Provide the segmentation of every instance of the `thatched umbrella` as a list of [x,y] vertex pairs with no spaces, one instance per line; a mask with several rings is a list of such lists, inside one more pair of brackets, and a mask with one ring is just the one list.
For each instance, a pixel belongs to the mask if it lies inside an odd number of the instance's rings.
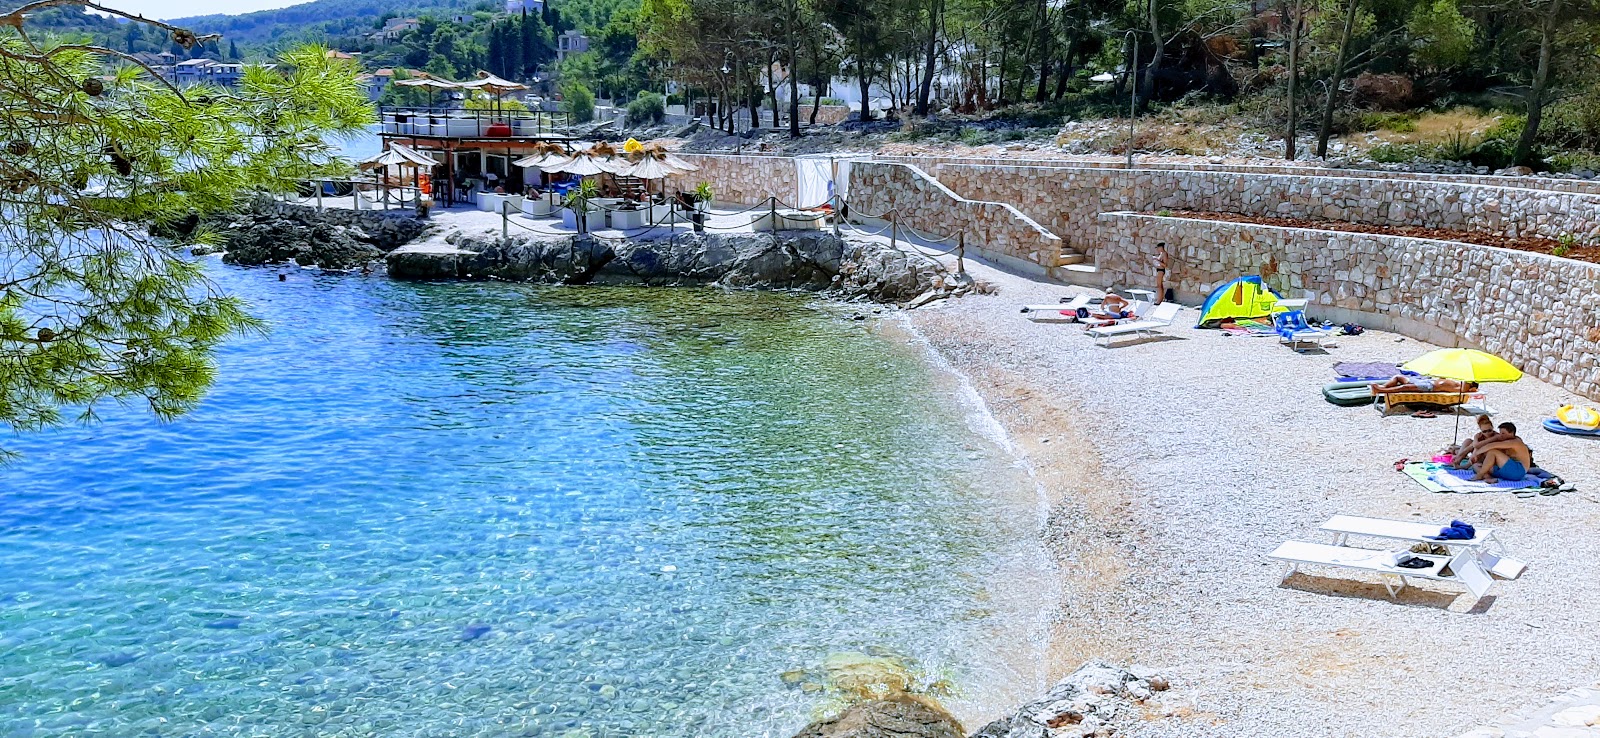
[[409,87],[423,87],[429,90],[429,108],[433,107],[434,95],[437,90],[449,90],[462,88],[462,84],[433,78],[416,78],[412,79],[398,80],[393,84]]
[[530,89],[527,85],[504,79],[485,71],[476,72],[476,79],[459,85],[462,89],[481,90],[496,96],[496,112],[501,112],[504,93]]

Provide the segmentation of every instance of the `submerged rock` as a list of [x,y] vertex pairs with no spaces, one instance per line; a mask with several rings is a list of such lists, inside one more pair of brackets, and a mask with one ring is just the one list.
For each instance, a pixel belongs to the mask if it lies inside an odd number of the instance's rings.
[[964,732],[958,721],[946,711],[929,701],[910,695],[899,695],[894,697],[857,703],[852,705],[836,716],[811,723],[796,734],[795,738],[962,738]]

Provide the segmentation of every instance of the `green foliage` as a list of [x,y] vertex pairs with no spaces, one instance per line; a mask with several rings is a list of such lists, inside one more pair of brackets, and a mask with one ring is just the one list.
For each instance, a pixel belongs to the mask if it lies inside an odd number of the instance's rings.
[[639,94],[627,107],[627,120],[629,125],[660,124],[665,120],[666,111],[665,106],[665,98],[657,93],[646,91]]
[[570,190],[565,197],[564,204],[580,216],[590,212],[593,200],[599,197],[599,188],[598,181],[593,178],[584,178],[579,182],[578,186]]
[[1472,53],[1478,26],[1471,20],[1462,15],[1455,0],[1422,0],[1407,20],[1407,32],[1416,42],[1413,57],[1426,69],[1444,69],[1457,66],[1468,60]]
[[1351,128],[1358,131],[1370,131],[1383,130],[1400,133],[1408,133],[1416,131],[1419,114],[1413,111],[1400,113],[1378,112],[1364,112],[1357,115]]
[[1558,257],[1565,257],[1577,243],[1576,237],[1569,233],[1565,233],[1557,238],[1558,245],[1552,248],[1551,254]]
[[[0,34],[0,179],[9,195],[0,232],[7,268],[0,280],[0,424],[22,431],[60,424],[68,411],[87,421],[101,402],[141,402],[166,420],[196,405],[215,374],[212,352],[229,334],[260,328],[238,300],[219,293],[207,280],[200,264],[183,256],[180,243],[209,243],[215,237],[193,226],[201,218],[231,210],[258,193],[291,191],[301,179],[345,173],[329,140],[362,132],[375,116],[350,64],[326,58],[321,47],[302,48],[284,55],[277,70],[249,67],[234,91],[191,86],[181,94],[132,67],[120,68],[100,95],[85,91],[79,82],[102,74],[104,57],[83,51],[38,49],[11,31]],[[153,230],[183,239],[172,243],[149,235]]]
[[562,86],[563,106],[573,122],[583,123],[593,121],[595,112],[595,99],[592,91],[582,83],[576,82],[568,82]]
[[508,98],[496,99],[493,95],[481,94],[473,94],[463,101],[463,108],[469,110],[529,112],[527,105],[517,100]]
[[1367,152],[1368,157],[1378,163],[1408,163],[1419,158],[1427,158],[1430,153],[1425,147],[1414,144],[1382,144]]
[[710,183],[706,181],[702,181],[691,191],[696,201],[709,204],[714,201],[714,191]]

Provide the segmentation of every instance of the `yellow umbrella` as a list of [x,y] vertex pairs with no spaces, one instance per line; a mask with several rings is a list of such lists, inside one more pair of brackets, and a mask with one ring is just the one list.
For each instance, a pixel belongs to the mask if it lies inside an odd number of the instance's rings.
[[[1421,374],[1464,382],[1515,382],[1523,376],[1523,372],[1501,358],[1476,349],[1451,348],[1432,351],[1404,364],[1401,368]],[[1460,416],[1458,412],[1456,425],[1458,441]],[[1464,386],[1460,394],[1464,397]]]

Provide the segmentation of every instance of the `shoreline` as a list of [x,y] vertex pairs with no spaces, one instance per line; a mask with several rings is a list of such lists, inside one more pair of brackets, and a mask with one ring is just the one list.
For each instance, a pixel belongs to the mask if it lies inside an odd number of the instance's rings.
[[[1600,625],[1600,583],[1583,574],[1600,553],[1600,541],[1570,533],[1599,526],[1600,444],[1543,432],[1538,419],[1577,396],[1532,378],[1488,389],[1498,419],[1515,421],[1546,467],[1578,485],[1578,492],[1523,500],[1506,493],[1432,494],[1391,470],[1394,457],[1418,458],[1450,441],[1452,419],[1381,418],[1370,408],[1337,408],[1322,401],[1319,391],[1337,360],[1406,360],[1434,347],[1377,330],[1349,339],[1326,355],[1299,355],[1275,343],[1190,329],[1195,310],[1186,307],[1166,340],[1134,342],[1110,350],[1093,347],[1077,326],[1025,320],[1016,306],[1049,302],[1083,290],[1009,273],[968,257],[969,271],[1000,288],[997,296],[974,295],[905,313],[905,319],[950,366],[965,376],[1050,491],[1053,503],[1043,534],[1061,573],[1062,594],[1047,658],[1054,680],[1094,657],[1149,666],[1172,678],[1173,689],[1146,719],[1123,735],[1455,736],[1500,715],[1595,681],[1600,654],[1582,645]],[[1264,555],[1283,540],[1323,540],[1315,526],[1339,512],[1429,521],[1459,518],[1495,526],[1530,570],[1516,581],[1502,581],[1479,603],[1446,585],[1417,583],[1393,601],[1374,580],[1326,568],[1279,583],[1281,568]],[[1474,666],[1474,683],[1455,688],[1437,670],[1442,662]]]

